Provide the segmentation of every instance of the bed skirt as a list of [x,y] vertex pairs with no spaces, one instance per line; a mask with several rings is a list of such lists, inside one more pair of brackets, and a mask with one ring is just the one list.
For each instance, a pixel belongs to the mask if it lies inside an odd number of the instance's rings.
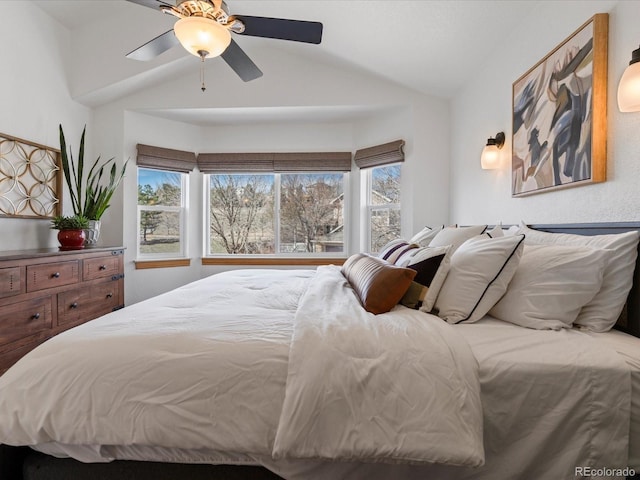
[[178,478],[193,480],[241,480],[245,479],[260,480],[282,480],[281,477],[261,466],[182,464],[134,461],[118,461],[96,464],[86,464],[70,458],[56,458],[34,451],[27,447],[12,447],[0,444],[0,479],[5,480],[111,480],[119,478],[134,478],[138,480],[174,480]]

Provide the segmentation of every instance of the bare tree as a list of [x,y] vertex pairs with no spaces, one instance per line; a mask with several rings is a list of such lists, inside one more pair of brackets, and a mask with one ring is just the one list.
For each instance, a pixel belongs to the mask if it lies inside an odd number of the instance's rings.
[[400,165],[391,165],[383,168],[376,169],[372,179],[372,195],[374,192],[378,195],[378,199],[372,199],[372,203],[385,203],[396,204],[400,203],[400,186],[399,182],[400,176]]
[[260,175],[211,175],[210,192],[210,226],[212,235],[219,239],[223,247],[228,254],[251,253],[262,253],[259,243],[255,237],[256,227],[264,220],[262,217],[265,210],[272,206],[269,200],[272,187],[268,183],[265,177]]
[[[180,206],[182,193],[181,189],[180,178],[176,176],[168,177],[161,185],[157,187],[156,194],[158,200],[158,204],[165,206]],[[173,213],[165,212],[162,217],[163,222],[167,235],[178,235],[180,231],[180,215]]]
[[166,206],[181,206],[181,185],[173,182],[169,183],[165,182],[158,186],[156,192],[157,200],[158,204]]
[[302,174],[288,174],[281,177],[280,223],[281,229],[281,243],[291,243],[295,246],[298,242],[304,242],[306,252],[313,252],[315,242],[323,238],[338,226],[342,217],[336,210],[342,207],[342,203],[337,201],[342,191],[342,175]]
[[[372,176],[372,183],[370,203],[373,207],[371,211],[371,250],[374,252],[379,251],[386,243],[401,236],[400,187],[400,165],[390,165],[380,168],[376,168]],[[376,209],[376,204],[381,207]]]

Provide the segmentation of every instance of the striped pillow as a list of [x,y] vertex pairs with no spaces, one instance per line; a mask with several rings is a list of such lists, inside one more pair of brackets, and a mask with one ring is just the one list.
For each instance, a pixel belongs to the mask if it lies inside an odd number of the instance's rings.
[[393,264],[397,264],[400,258],[407,258],[407,255],[411,255],[413,254],[412,250],[419,248],[419,245],[408,242],[403,239],[397,239],[389,242],[383,247],[378,255],[379,258]]
[[365,309],[374,314],[378,314],[388,312],[398,303],[409,287],[416,274],[414,270],[393,265],[381,259],[361,253],[350,256],[342,266],[341,271],[356,293]]
[[436,247],[425,247],[412,250],[412,255],[403,258],[396,262],[396,265],[412,269],[416,271],[416,275],[410,287],[400,302],[405,306],[427,312],[431,311],[435,303],[438,294],[445,280],[450,267],[450,258],[452,253],[452,249],[450,245]]

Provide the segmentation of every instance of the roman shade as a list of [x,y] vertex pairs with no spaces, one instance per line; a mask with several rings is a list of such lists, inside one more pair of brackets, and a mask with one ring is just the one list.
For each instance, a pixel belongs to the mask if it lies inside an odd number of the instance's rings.
[[354,157],[356,165],[360,168],[370,168],[404,161],[404,139],[395,141],[375,146],[363,149],[357,150]]
[[188,173],[193,170],[196,165],[196,153],[152,146],[141,144],[137,144],[137,166],[142,167],[184,173]]
[[230,173],[248,173],[273,172],[273,154],[267,153],[199,153],[197,159],[198,169],[203,173],[209,174]]
[[321,171],[344,172],[351,170],[351,152],[301,152],[297,153],[290,152],[286,153],[200,153],[197,159],[198,167],[201,172],[209,174],[232,173],[244,173],[269,172],[273,173],[294,172],[317,172]]
[[351,170],[351,152],[320,152],[316,153],[310,152],[304,153],[280,153],[275,155],[274,160],[274,172],[302,172],[319,171],[346,172]]

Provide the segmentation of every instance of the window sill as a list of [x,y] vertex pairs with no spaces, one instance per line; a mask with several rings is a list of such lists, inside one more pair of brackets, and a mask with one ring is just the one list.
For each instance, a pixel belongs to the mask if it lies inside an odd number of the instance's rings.
[[206,257],[202,258],[202,265],[245,265],[268,266],[279,266],[283,265],[292,266],[311,266],[328,265],[332,264],[337,265],[342,265],[346,260],[346,258],[335,258],[321,257],[309,258],[287,258],[283,257],[277,258],[264,258],[266,257],[253,258],[244,256],[235,258],[227,257]]
[[190,266],[190,259],[167,259],[165,260],[138,260],[134,262],[136,270],[139,269],[166,268]]

